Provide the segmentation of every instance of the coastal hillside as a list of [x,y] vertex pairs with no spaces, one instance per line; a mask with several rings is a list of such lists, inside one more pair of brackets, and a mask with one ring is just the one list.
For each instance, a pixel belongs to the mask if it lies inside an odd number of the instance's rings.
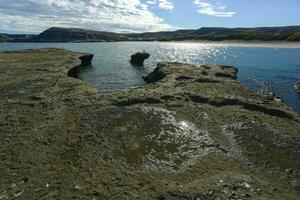
[[127,40],[129,39],[125,36],[121,34],[109,32],[104,32],[88,30],[81,29],[67,28],[63,28],[53,27],[43,32],[31,39],[30,40],[30,41],[35,42],[95,42],[116,41],[122,41]]
[[65,28],[53,27],[35,36],[31,35],[0,35],[0,42],[8,41],[13,42],[104,42],[127,41],[176,41],[193,40],[216,41],[226,41],[230,40],[251,41],[300,41],[300,26],[288,26],[286,27],[271,27],[249,28],[233,28],[211,27],[205,27],[195,30],[181,30],[165,32],[158,32],[136,33],[125,34],[109,32],[105,32],[71,28]]
[[197,30],[179,30],[172,32],[163,32],[149,33],[135,34],[129,35],[133,38],[141,40],[159,40],[164,41],[175,40],[205,40],[212,41],[235,40],[240,40],[249,41],[253,40],[264,41],[300,41],[300,26],[290,26],[288,27],[272,27],[250,28],[233,28],[211,27],[204,27]]

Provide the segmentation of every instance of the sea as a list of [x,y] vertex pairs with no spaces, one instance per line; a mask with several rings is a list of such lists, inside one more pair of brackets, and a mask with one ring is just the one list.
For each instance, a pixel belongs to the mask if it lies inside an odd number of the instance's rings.
[[[89,83],[94,86],[102,93],[111,93],[146,85],[146,83],[143,79],[142,76],[151,72],[156,66],[158,62],[166,61],[179,62],[194,64],[198,66],[205,64],[232,65],[239,68],[238,81],[255,92],[275,95],[279,97],[290,107],[300,113],[300,93],[295,90],[293,86],[300,81],[300,48],[258,47],[244,45],[235,46],[220,43],[216,44],[207,43],[167,42],[104,42],[102,43],[0,43],[0,51],[17,50],[52,47],[59,48],[63,48],[74,51],[91,53],[95,55],[92,66],[88,66],[81,70],[80,75],[80,79]],[[145,51],[151,54],[149,59],[145,61],[145,66],[141,67],[132,66],[129,62],[130,56],[139,51]]]

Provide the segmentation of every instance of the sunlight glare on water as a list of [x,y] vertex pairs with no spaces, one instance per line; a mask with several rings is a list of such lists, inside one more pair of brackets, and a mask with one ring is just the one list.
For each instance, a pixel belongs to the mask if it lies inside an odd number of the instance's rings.
[[[300,49],[292,48],[273,48],[257,47],[235,46],[229,46],[225,44],[215,44],[175,42],[116,42],[114,43],[21,43],[17,44],[13,43],[4,43],[0,44],[0,50],[17,50],[33,48],[41,48],[50,47],[63,48],[75,51],[92,53],[95,55],[92,66],[87,67],[81,71],[80,78],[98,88],[102,93],[113,92],[145,85],[146,84],[142,76],[151,72],[156,67],[157,62],[168,61],[188,63],[197,65],[210,64],[231,65],[239,68],[238,78],[240,82],[256,92],[273,93],[282,98],[286,104],[300,112],[300,95],[293,87],[294,84],[300,81]],[[130,56],[135,53],[144,50],[152,56],[145,62],[145,66],[140,68],[134,67],[129,63]]]

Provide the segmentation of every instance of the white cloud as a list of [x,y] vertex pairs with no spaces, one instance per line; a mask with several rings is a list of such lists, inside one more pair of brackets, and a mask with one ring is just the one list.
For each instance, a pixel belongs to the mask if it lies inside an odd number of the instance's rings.
[[167,0],[158,0],[159,2],[159,7],[163,9],[169,10],[173,10],[174,8],[174,7],[173,3]]
[[172,10],[174,9],[174,5],[173,2],[172,2],[168,0],[147,0],[146,3],[146,4],[153,5],[158,4],[158,7],[162,9],[168,10]]
[[[148,9],[148,5],[138,0],[25,0],[6,0],[4,1],[0,0],[0,16],[1,30],[20,32],[39,32],[47,28],[54,26],[84,28],[96,30],[111,31],[117,31],[121,32],[126,31],[136,32],[153,31],[172,30],[176,28],[164,22],[164,20],[156,15]],[[170,6],[171,5],[165,2],[164,7]]]
[[157,4],[157,1],[155,0],[150,0],[146,1],[147,4],[151,4],[152,5]]
[[201,14],[203,14],[211,16],[222,17],[231,17],[236,14],[235,13],[235,12],[230,11],[226,11],[226,6],[216,6],[210,3],[206,2],[203,0],[195,0],[193,3],[198,6],[199,10],[197,11]]

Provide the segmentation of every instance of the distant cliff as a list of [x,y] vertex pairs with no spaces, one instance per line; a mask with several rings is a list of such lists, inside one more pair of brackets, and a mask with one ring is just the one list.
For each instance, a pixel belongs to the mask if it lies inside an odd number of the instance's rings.
[[80,29],[68,28],[63,28],[53,27],[35,36],[33,35],[14,35],[0,34],[0,41],[21,42],[104,42],[127,41],[172,41],[195,40],[220,41],[232,40],[251,41],[300,41],[300,26],[290,26],[286,27],[271,27],[249,28],[229,28],[209,27],[205,27],[195,30],[181,30],[165,32],[134,33],[126,34],[108,32],[104,32]]
[[35,42],[94,42],[115,41],[120,41],[129,40],[124,35],[116,33],[108,32],[104,32],[88,30],[79,29],[67,28],[63,28],[53,27],[43,32],[37,36],[31,39]]

